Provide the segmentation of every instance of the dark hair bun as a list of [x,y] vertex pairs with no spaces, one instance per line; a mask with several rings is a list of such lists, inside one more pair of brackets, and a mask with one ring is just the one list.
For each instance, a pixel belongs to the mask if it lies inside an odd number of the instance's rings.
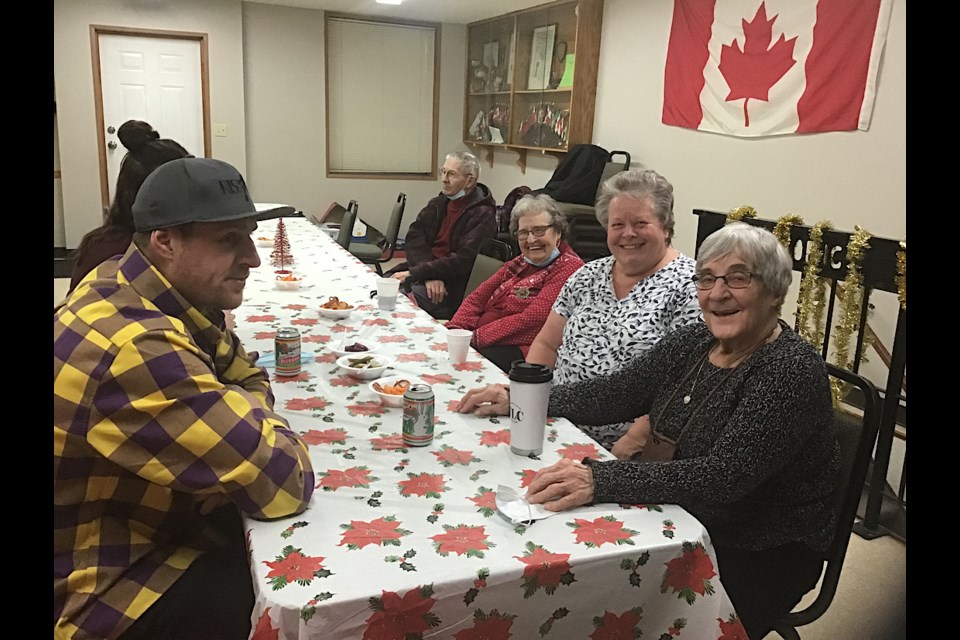
[[152,140],[160,139],[159,133],[147,122],[135,120],[130,120],[121,125],[117,131],[117,135],[121,142],[129,151],[134,152],[141,148]]

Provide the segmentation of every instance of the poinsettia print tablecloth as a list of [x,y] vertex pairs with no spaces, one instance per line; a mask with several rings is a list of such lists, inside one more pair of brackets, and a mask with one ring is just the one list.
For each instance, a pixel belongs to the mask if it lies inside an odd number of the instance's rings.
[[[302,335],[302,351],[313,353],[296,379],[272,377],[277,409],[309,445],[317,483],[310,507],[301,515],[272,522],[246,521],[250,558],[257,598],[252,639],[318,639],[407,640],[423,638],[484,639],[587,638],[732,639],[746,637],[718,577],[715,556],[705,529],[694,517],[675,505],[596,505],[562,513],[525,525],[514,525],[496,510],[495,491],[502,484],[523,492],[536,470],[559,459],[610,458],[610,454],[566,420],[550,420],[540,459],[516,456],[509,451],[509,419],[458,415],[450,409],[469,388],[506,380],[506,376],[472,349],[465,363],[449,363],[442,325],[401,296],[394,311],[380,311],[370,297],[377,276],[306,219],[286,217],[283,221],[293,262],[286,266],[304,277],[300,291],[276,290],[272,246],[259,247],[264,264],[248,278],[244,303],[236,312],[237,332],[248,349],[270,354],[278,327],[295,326]],[[435,439],[429,447],[404,448],[401,436],[402,409],[384,407],[367,384],[339,372],[330,343],[359,336],[376,343],[396,364],[386,371],[420,378],[431,385],[436,395]],[[357,306],[348,319],[332,320],[321,317],[317,308],[332,295]],[[262,222],[255,235],[274,234],[279,221]]]

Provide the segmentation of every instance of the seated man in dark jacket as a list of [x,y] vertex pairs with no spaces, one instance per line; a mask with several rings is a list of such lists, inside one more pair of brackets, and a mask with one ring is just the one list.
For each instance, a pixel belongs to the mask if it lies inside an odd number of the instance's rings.
[[412,291],[419,306],[436,318],[451,318],[462,301],[466,284],[469,278],[480,243],[486,238],[495,238],[497,234],[496,205],[489,189],[478,181],[480,170],[479,162],[474,155],[466,152],[454,152],[447,155],[441,171],[442,184],[441,193],[430,200],[410,226],[405,239],[406,262],[399,264],[385,274],[404,282],[404,288]]

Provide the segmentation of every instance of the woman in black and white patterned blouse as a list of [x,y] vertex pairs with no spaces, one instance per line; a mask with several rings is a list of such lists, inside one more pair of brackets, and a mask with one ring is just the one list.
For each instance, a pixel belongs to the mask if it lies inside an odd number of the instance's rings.
[[[672,185],[654,170],[636,169],[619,173],[606,181],[596,204],[597,218],[607,231],[607,243],[612,255],[589,262],[568,278],[545,324],[530,347],[526,361],[554,367],[554,385],[587,380],[619,370],[659,341],[667,332],[702,319],[693,282],[694,261],[671,246],[674,228]],[[624,435],[630,423],[615,423],[604,425],[577,425],[609,450]]]

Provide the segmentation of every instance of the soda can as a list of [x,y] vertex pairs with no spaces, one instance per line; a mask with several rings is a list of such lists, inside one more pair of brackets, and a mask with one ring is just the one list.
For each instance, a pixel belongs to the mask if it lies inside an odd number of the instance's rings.
[[301,371],[301,339],[299,331],[292,327],[285,327],[278,330],[275,339],[275,372],[278,377],[294,377],[299,375]]
[[434,435],[434,416],[435,412],[434,393],[431,387],[425,384],[413,384],[403,395],[403,412],[402,437],[404,445],[410,447],[420,447],[428,445],[432,442]]

